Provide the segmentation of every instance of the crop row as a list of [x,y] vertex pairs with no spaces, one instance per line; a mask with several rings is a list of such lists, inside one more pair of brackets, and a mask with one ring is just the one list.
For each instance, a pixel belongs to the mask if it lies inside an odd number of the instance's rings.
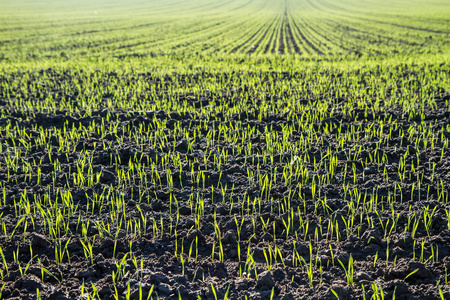
[[[173,6],[172,1],[144,3],[133,5],[125,13],[117,4],[106,7],[87,5],[68,15],[65,7],[54,3],[53,10],[45,11],[42,6],[42,17],[34,16],[25,22],[12,12],[17,7],[5,8],[3,32],[0,42],[3,59],[12,60],[46,58],[67,60],[76,57],[113,57],[171,55],[216,55],[230,53],[255,54],[300,54],[306,57],[314,57],[320,55],[344,56],[349,54],[364,55],[380,55],[430,53],[442,53],[448,46],[448,27],[445,22],[445,7],[439,11],[439,5],[431,6],[419,2],[411,6],[409,15],[396,10],[404,5],[398,2],[389,13],[380,11],[378,3],[362,7],[355,1],[343,1],[336,3],[329,1],[290,0],[282,1],[255,0],[246,2],[230,1],[215,5],[208,1],[198,0],[192,3]],[[49,23],[42,22],[42,18],[50,19]],[[392,13],[397,17],[392,22]]]

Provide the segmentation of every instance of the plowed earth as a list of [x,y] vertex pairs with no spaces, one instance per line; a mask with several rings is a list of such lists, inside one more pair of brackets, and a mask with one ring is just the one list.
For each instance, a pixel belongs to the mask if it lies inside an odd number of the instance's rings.
[[[395,292],[395,299],[438,299],[440,287],[447,298],[446,276],[450,263],[450,234],[448,216],[449,157],[445,142],[450,134],[446,129],[449,124],[448,93],[442,90],[436,95],[434,107],[426,107],[424,120],[411,118],[397,106],[370,115],[356,108],[351,115],[342,113],[347,99],[336,96],[327,111],[333,116],[311,122],[312,143],[308,149],[295,153],[275,151],[267,157],[267,132],[276,133],[281,140],[285,126],[297,127],[299,120],[288,116],[295,116],[295,112],[261,115],[258,108],[268,100],[248,101],[239,113],[220,112],[206,116],[194,113],[209,105],[234,107],[238,104],[223,94],[179,95],[191,112],[139,111],[105,108],[111,94],[100,97],[104,108],[92,110],[88,115],[83,108],[46,112],[34,112],[16,108],[13,96],[1,98],[1,157],[0,181],[4,184],[0,210],[2,229],[0,243],[4,256],[2,297],[10,299],[35,299],[37,288],[44,299],[75,299],[80,297],[84,281],[84,293],[105,299],[124,298],[127,294],[132,299],[146,298],[152,288],[152,299],[216,299],[223,299],[227,290],[229,299],[270,299],[272,294],[274,299],[337,299],[371,298],[377,288],[389,300]],[[70,151],[59,151],[59,139],[50,137],[46,142],[50,147],[39,145],[40,131],[76,127],[81,132],[94,123],[95,127],[117,125],[118,132],[93,133],[75,139]],[[40,211],[51,211],[54,204],[67,216],[60,193],[69,190],[76,212],[59,227],[59,238],[49,233],[49,223]],[[83,153],[87,153],[92,165],[92,174],[99,174],[92,186],[73,185],[73,177]],[[151,143],[138,143],[128,133],[138,128],[142,134],[162,129],[168,138],[166,146],[156,147]],[[117,217],[125,220],[118,231],[110,212],[111,200],[104,201],[103,207],[93,206],[93,195],[103,195],[107,199],[107,193],[123,200],[124,205],[118,209]],[[413,143],[416,136],[408,134],[409,127],[425,125],[438,137],[433,146]],[[338,158],[335,172],[326,184],[320,184],[316,191],[311,179],[328,174],[321,163],[327,162],[327,150]],[[219,127],[239,124],[240,138],[235,145],[219,135]],[[202,134],[191,146],[185,139],[174,135],[175,127],[197,129]],[[283,178],[283,168],[299,164],[311,172],[286,182]],[[25,129],[23,140],[30,145],[29,149],[7,135],[7,124]],[[77,108],[78,95],[48,90],[57,102],[64,96]],[[337,135],[354,134],[355,140],[347,145],[347,150],[338,150]],[[278,175],[270,189],[260,184],[255,174],[273,176]],[[21,149],[16,170],[7,167],[8,156]],[[130,172],[131,162],[141,163],[147,179]],[[286,142],[295,143],[309,134],[294,129]],[[381,136],[365,139],[364,129],[372,126],[382,131]],[[353,283],[349,284],[345,273],[351,257],[354,262]],[[73,78],[54,71],[54,80],[72,84]],[[182,171],[171,159],[162,161],[168,151],[181,160]],[[316,99],[301,98],[297,102],[313,109]],[[249,145],[252,154],[238,153],[238,143]],[[243,87],[233,92],[252,96],[253,90]],[[406,169],[404,179],[398,171],[402,158]],[[29,176],[23,171],[27,161],[34,171]],[[160,170],[160,181],[151,182],[155,175],[153,168]],[[213,148],[208,141],[213,131],[217,133]],[[173,174],[173,185],[166,180],[168,168]],[[140,76],[139,80],[152,80],[156,82],[162,78]],[[31,203],[30,212],[26,211],[24,196]],[[242,132],[252,132],[251,139],[242,138]],[[289,81],[288,75],[277,74],[281,80]],[[89,256],[88,245],[92,245],[92,261]],[[55,172],[55,160],[60,163],[59,171]],[[349,227],[352,211],[354,216],[353,227]],[[111,225],[109,234],[101,225]],[[121,171],[129,174],[126,180],[121,177]],[[384,158],[368,163],[370,157]],[[223,161],[219,172],[217,165],[219,158]],[[60,262],[54,252],[63,253]],[[353,159],[360,145],[363,150]],[[367,207],[368,202],[374,203],[375,209]],[[388,120],[382,127],[378,119]],[[38,81],[38,77],[31,76],[30,82]],[[82,173],[89,178],[88,167]],[[437,163],[434,174],[430,165]],[[140,230],[133,226],[140,221]],[[230,80],[242,80],[237,75]],[[188,166],[194,166],[194,176]],[[42,175],[38,178],[38,166]]]

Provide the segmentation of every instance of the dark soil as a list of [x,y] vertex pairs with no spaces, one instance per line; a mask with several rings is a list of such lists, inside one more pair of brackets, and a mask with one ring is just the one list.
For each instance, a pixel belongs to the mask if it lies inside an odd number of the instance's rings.
[[[133,299],[146,298],[150,290],[154,299],[216,299],[223,299],[227,290],[229,299],[334,299],[370,299],[377,288],[389,300],[395,292],[395,299],[439,299],[439,289],[448,298],[447,271],[450,267],[450,243],[448,191],[450,162],[448,147],[450,113],[447,107],[450,95],[443,89],[435,93],[434,106],[424,105],[424,118],[404,112],[398,104],[373,114],[357,108],[348,112],[349,99],[332,93],[301,98],[276,90],[265,99],[256,93],[263,85],[253,88],[243,75],[221,76],[233,84],[229,89],[223,84],[223,92],[189,93],[189,86],[207,78],[221,82],[215,75],[161,77],[108,74],[95,81],[106,86],[116,79],[123,83],[152,82],[160,87],[161,97],[174,81],[186,85],[186,92],[178,95],[178,100],[194,110],[185,113],[157,110],[107,108],[107,102],[117,96],[102,92],[90,113],[82,105],[73,80],[77,76],[85,81],[97,75],[46,70],[62,89],[56,90],[42,86],[39,91],[44,97],[32,96],[34,103],[43,103],[46,94],[53,94],[55,103],[71,99],[72,109],[52,109],[47,112],[27,111],[18,101],[25,98],[17,88],[17,96],[0,96],[1,156],[0,180],[2,192],[0,245],[4,255],[2,297],[6,299],[35,299],[37,288],[43,299],[77,299],[82,292],[103,299],[125,298],[127,294]],[[294,96],[298,105],[314,110],[319,102],[334,99],[318,120],[308,120],[313,135],[308,146],[297,152],[276,149],[270,156],[266,137],[272,134],[282,140],[284,126],[296,127],[286,141],[294,145],[309,135],[299,125],[301,113],[283,111],[283,100]],[[93,170],[83,169],[83,175],[99,174],[98,182],[80,188],[68,174],[75,174],[84,153],[88,155]],[[130,133],[139,128],[143,136],[162,130],[169,140],[156,148],[151,142],[136,141]],[[309,172],[309,178],[304,175],[285,183],[283,169],[299,160]],[[65,128],[80,128],[69,150],[59,148],[58,130]],[[326,184],[319,183],[315,192],[313,180],[327,175],[327,151],[338,158],[336,171]],[[302,74],[273,73],[252,75],[270,81],[291,83],[293,77],[302,80]],[[226,133],[241,135],[233,144],[217,134],[214,146],[208,144],[207,136],[222,125],[227,125]],[[435,137],[433,148],[423,142],[415,143],[421,131],[411,132],[420,126],[428,128]],[[187,128],[202,134],[190,148],[187,140],[178,134],[176,128]],[[70,200],[78,209],[69,218],[61,196],[62,192],[71,192]],[[117,215],[124,222],[118,226],[110,212],[111,201],[124,202]],[[348,284],[342,263],[347,269],[350,258],[354,260],[354,283]],[[256,174],[272,177],[278,174],[270,190],[259,183]],[[46,215],[55,223],[57,210],[63,217],[62,226],[53,226],[60,233],[51,233]],[[130,171],[130,162],[143,164],[146,178]],[[17,168],[8,167],[8,158],[20,150]],[[30,92],[39,75],[31,74],[27,82],[22,85]],[[343,151],[339,148],[337,136],[351,135]],[[263,112],[263,103],[279,107],[280,113]],[[251,155],[238,154],[237,147],[250,144]],[[93,198],[105,196],[104,207],[93,206]],[[376,136],[366,136],[364,129],[372,126],[380,133]],[[179,158],[183,167],[181,173],[173,158],[167,159],[167,152]],[[92,243],[92,260],[87,259],[84,244]],[[217,158],[228,153],[221,166],[222,174],[217,168]],[[161,181],[152,182],[154,168],[159,169]],[[398,168],[403,161],[406,171],[404,179],[400,178]],[[210,110],[210,115],[199,114],[207,106],[226,109]],[[51,133],[45,143],[41,143],[41,130]],[[271,248],[274,252],[272,266],[268,268],[267,261]],[[11,74],[7,81],[21,80],[22,74]],[[166,181],[168,168],[173,176],[173,187]],[[254,130],[254,134],[246,140],[241,133]],[[433,212],[427,231],[425,215]],[[330,79],[340,83],[339,74],[330,74]],[[29,177],[24,170],[28,163],[33,171]],[[104,134],[88,128],[94,124],[93,129],[106,128]],[[125,182],[120,177],[121,171],[129,174]],[[255,181],[249,180],[248,172],[254,172]],[[367,82],[377,74],[366,73]],[[14,126],[23,129],[25,134],[18,134]],[[311,265],[312,282],[306,272]],[[59,172],[55,171],[56,159],[60,164]],[[408,78],[421,78],[412,72]],[[110,232],[101,226],[110,224]],[[377,157],[378,161],[370,162],[370,157]],[[203,200],[205,213],[200,213]],[[345,229],[353,219],[353,227]],[[39,180],[38,166],[43,174]],[[284,224],[294,224],[288,230]],[[436,163],[434,175],[431,166]],[[193,178],[190,167],[194,166]]]

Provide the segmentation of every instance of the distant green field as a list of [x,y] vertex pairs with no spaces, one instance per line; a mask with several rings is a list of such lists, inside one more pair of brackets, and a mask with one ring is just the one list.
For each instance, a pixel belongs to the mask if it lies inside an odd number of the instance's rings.
[[257,61],[262,58],[274,58],[283,55],[282,60],[292,63],[299,59],[340,60],[362,57],[371,58],[383,58],[402,55],[448,55],[450,47],[450,3],[444,0],[424,1],[289,0],[244,0],[212,1],[208,0],[178,1],[171,0],[161,1],[20,1],[0,1],[0,59],[3,66],[18,63],[38,64],[49,61],[63,62],[69,60],[100,60],[106,64],[129,58],[145,57],[162,65],[172,59],[178,60],[218,62],[231,59]]

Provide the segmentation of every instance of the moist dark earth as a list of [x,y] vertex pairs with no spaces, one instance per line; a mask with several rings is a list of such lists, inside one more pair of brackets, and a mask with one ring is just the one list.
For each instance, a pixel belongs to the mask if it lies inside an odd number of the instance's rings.
[[[450,206],[448,202],[450,117],[448,92],[435,82],[430,99],[413,113],[395,102],[371,113],[373,100],[351,106],[350,90],[345,87],[345,76],[355,76],[358,87],[372,97],[377,91],[370,89],[370,79],[381,77],[377,71],[321,74],[334,83],[318,93],[306,90],[295,95],[295,84],[313,81],[308,75],[295,73],[168,75],[73,72],[60,70],[46,70],[33,73],[3,75],[0,95],[1,125],[1,237],[2,299],[37,299],[37,289],[42,299],[148,299],[269,299],[381,299],[381,295],[388,299],[449,299],[447,275],[450,264]],[[381,102],[387,102],[405,83],[410,95],[425,97],[414,84],[431,70],[449,75],[448,67],[394,69],[397,87],[384,82],[379,88],[386,91]],[[124,107],[113,99],[132,99],[132,94],[112,94],[117,81],[135,90],[135,82],[146,82],[163,102],[158,102],[141,91]],[[88,93],[97,95],[88,109],[84,100]],[[271,83],[283,82],[292,87],[289,91]],[[282,173],[291,167],[295,176],[284,178]],[[348,274],[349,262],[353,261],[354,275]],[[208,82],[217,84],[219,88],[208,90]],[[184,110],[173,110],[176,100]],[[340,145],[339,138],[347,134],[349,138]],[[141,103],[156,104],[143,110]],[[284,139],[285,148],[274,146]],[[30,100],[31,107],[20,102],[24,99]],[[365,134],[368,128],[377,134]],[[287,109],[289,100],[296,104]],[[316,112],[317,118],[306,118]],[[332,163],[336,171],[330,173]]]

